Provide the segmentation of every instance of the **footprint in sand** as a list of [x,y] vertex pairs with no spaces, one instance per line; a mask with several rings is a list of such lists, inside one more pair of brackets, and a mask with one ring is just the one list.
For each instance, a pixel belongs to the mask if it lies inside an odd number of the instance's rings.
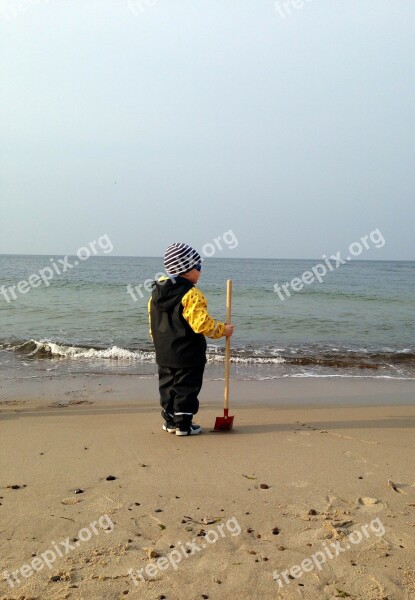
[[358,503],[359,504],[365,506],[372,506],[378,503],[379,501],[378,499],[370,497],[359,497],[357,501]]
[[356,508],[357,508],[365,512],[379,512],[387,508],[387,503],[380,500],[376,498],[370,497],[358,497],[356,504]]
[[409,484],[395,483],[391,480],[388,480],[387,484],[394,492],[407,495],[407,494],[408,493],[401,489],[403,487],[409,487]]

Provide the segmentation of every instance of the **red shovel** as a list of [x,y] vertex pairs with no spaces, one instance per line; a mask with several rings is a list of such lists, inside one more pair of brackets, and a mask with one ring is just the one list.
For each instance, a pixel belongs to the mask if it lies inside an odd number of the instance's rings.
[[[225,358],[225,379],[224,402],[224,416],[216,418],[214,429],[216,431],[231,431],[233,424],[234,416],[229,416],[229,391],[230,369],[230,337],[226,337]],[[227,325],[231,323],[232,286],[232,280],[227,280],[227,293],[226,304],[227,314],[226,319]]]

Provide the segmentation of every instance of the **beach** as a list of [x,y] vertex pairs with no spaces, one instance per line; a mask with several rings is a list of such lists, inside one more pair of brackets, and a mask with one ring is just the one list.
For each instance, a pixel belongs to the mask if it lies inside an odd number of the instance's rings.
[[2,382],[0,390],[1,464],[0,496],[1,572],[0,596],[3,600],[133,598],[180,600],[184,598],[281,598],[328,599],[346,597],[370,600],[415,599],[415,479],[414,470],[415,430],[414,382],[401,380],[329,379],[292,379],[255,382],[232,382],[231,412],[235,417],[233,432],[213,433],[214,418],[222,412],[223,381],[207,381],[201,393],[201,408],[195,420],[203,426],[203,435],[181,438],[162,431],[155,378],[78,376]]
[[216,2],[137,0],[0,0],[0,69],[2,73],[0,195],[0,600],[415,600],[415,403],[414,108],[415,2],[375,1],[247,0]]
[[[70,270],[49,286],[2,305],[0,351],[0,545],[0,600],[186,599],[278,599],[331,600],[338,597],[366,600],[415,600],[415,477],[413,468],[415,416],[415,362],[412,281],[414,262],[351,263],[327,280],[282,301],[273,290],[274,280],[285,281],[312,267],[312,261],[213,258],[204,266],[203,291],[207,294],[211,314],[224,319],[224,291],[222,283],[231,273],[234,283],[234,319],[236,333],[232,338],[230,399],[235,429],[227,433],[213,432],[215,417],[223,414],[224,341],[209,340],[200,409],[194,420],[203,427],[202,435],[182,438],[162,431],[154,348],[148,333],[147,296],[133,298],[125,292],[133,278],[146,280],[161,267],[159,258],[93,257],[78,270]],[[45,259],[41,256],[0,258],[10,278],[25,281],[29,268],[40,273]]]

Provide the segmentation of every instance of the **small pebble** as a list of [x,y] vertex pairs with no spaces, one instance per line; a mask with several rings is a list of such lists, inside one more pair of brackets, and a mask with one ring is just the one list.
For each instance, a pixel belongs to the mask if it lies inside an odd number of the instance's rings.
[[278,535],[280,533],[280,529],[278,527],[274,527],[272,531],[273,536],[274,535]]
[[85,492],[81,489],[79,488],[74,490],[74,494],[81,494]]
[[308,511],[308,515],[312,515],[313,516],[317,515],[317,511],[315,509],[311,509]]
[[285,547],[283,545],[279,545],[281,546],[278,546],[278,550],[283,551],[285,550]]
[[154,512],[158,513],[162,512],[162,509],[158,509],[160,508],[156,509],[155,508]]
[[214,578],[214,582],[219,583],[217,584],[221,584],[222,582],[220,579],[216,578]]
[[147,465],[143,463],[139,466],[143,467],[147,467]]
[[116,477],[112,475],[110,475],[106,477],[106,479],[107,481],[111,481],[116,480]]
[[263,483],[261,483],[259,487],[262,489],[268,489],[271,487],[267,484]]
[[204,600],[208,600],[209,598],[209,596],[205,594],[202,594],[201,596]]
[[249,533],[253,533],[254,530],[252,528],[248,528],[247,531]]
[[61,576],[59,575],[55,575],[50,578],[50,581],[56,582],[61,580]]

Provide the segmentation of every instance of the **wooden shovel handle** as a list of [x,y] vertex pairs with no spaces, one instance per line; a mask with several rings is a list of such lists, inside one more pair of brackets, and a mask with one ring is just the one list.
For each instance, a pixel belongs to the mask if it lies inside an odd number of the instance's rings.
[[[229,408],[229,393],[230,371],[230,337],[226,337],[225,356],[225,378],[224,401],[224,408],[227,409]],[[226,323],[229,324],[231,323],[232,293],[232,280],[227,280],[226,312]]]

